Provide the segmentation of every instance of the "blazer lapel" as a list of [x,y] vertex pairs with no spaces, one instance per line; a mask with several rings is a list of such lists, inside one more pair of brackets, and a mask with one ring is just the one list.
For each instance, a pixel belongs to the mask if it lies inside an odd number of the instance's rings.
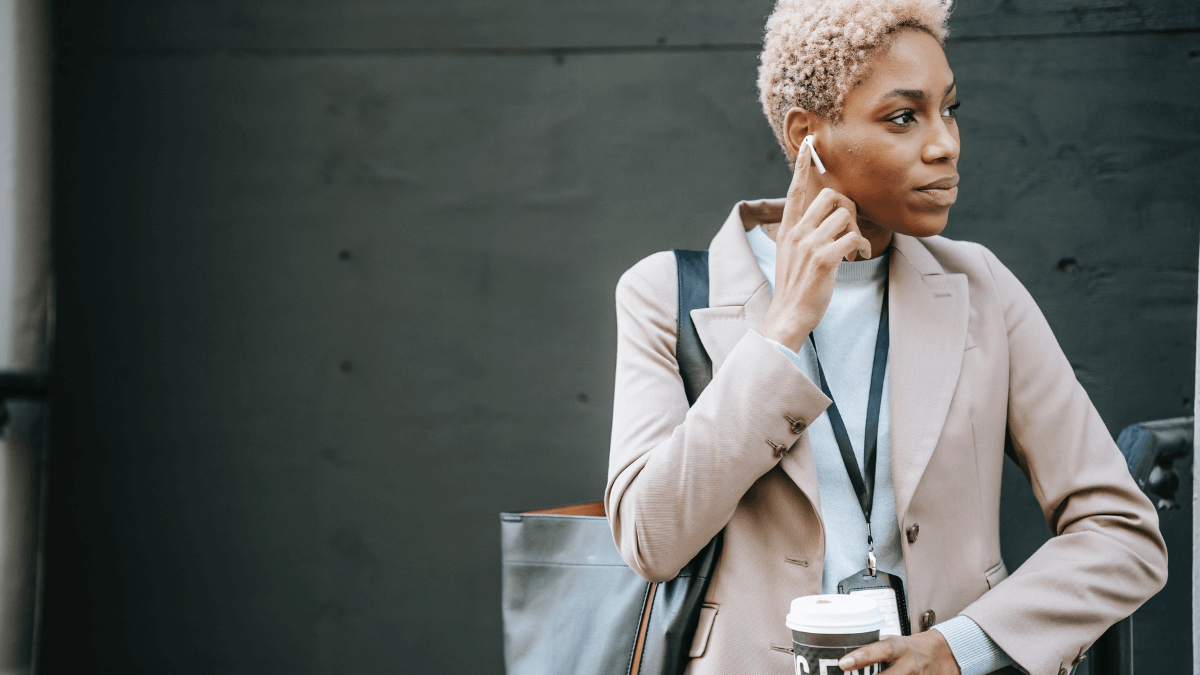
[[691,316],[700,338],[712,361],[714,376],[730,352],[748,331],[759,328],[771,301],[770,288],[749,245],[745,232],[757,223],[778,221],[782,214],[783,200],[761,200],[752,202],[738,202],[709,246],[710,287],[709,308],[692,310]]
[[969,311],[968,283],[965,274],[947,274],[921,241],[896,233],[893,237],[893,256],[889,271],[890,351],[889,355],[892,476],[898,519],[902,524],[916,488],[935,448],[948,412],[960,373],[967,334]]
[[714,375],[718,372],[726,357],[748,331],[759,328],[771,300],[770,288],[764,282],[763,286],[742,305],[731,305],[692,310],[691,315],[698,334],[712,361]]

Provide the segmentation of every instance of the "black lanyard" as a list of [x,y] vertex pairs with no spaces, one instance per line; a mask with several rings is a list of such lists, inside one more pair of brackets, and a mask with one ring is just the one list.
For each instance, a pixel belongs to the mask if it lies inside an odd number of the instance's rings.
[[[816,360],[821,389],[831,401],[827,411],[833,432],[848,475],[860,503],[867,525],[869,556],[873,564],[873,543],[870,525],[875,481],[879,416],[889,345],[888,283],[885,279],[882,305],[876,341],[866,417],[864,447],[865,480],[861,473],[845,426],[827,382],[818,355]],[[810,336],[816,356],[815,330]]]

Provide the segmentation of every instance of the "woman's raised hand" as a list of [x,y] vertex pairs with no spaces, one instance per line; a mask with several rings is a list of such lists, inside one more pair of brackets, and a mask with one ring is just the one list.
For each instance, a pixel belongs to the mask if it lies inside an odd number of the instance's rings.
[[808,145],[803,145],[797,157],[795,173],[787,195],[781,223],[775,237],[777,247],[774,296],[759,330],[760,334],[798,352],[809,334],[821,320],[830,302],[839,262],[857,253],[862,259],[871,257],[871,247],[858,228],[856,206],[849,198],[829,188],[823,189],[804,210],[811,161]]

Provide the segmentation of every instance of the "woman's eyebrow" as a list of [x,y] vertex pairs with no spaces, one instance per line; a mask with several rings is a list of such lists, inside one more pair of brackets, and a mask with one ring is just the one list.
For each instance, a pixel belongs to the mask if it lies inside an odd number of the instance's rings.
[[[883,99],[900,98],[907,98],[915,100],[923,100],[925,97],[925,92],[921,90],[909,89],[894,89],[882,97]],[[945,91],[943,97],[949,94],[956,87],[956,81],[952,81]]]
[[882,99],[901,98],[907,98],[917,100],[924,100],[924,93],[922,90],[906,89],[894,89],[883,96]]

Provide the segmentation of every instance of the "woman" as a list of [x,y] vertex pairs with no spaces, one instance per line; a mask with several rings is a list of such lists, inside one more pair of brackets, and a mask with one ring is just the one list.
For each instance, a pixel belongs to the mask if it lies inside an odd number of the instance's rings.
[[[940,238],[957,193],[959,140],[955,81],[942,49],[949,7],[938,0],[781,0],[768,21],[758,80],[765,112],[795,171],[787,199],[738,203],[709,248],[710,307],[690,314],[715,370],[712,381],[689,410],[676,359],[676,269],[670,251],[649,256],[624,274],[617,288],[618,344],[614,420],[606,506],[615,540],[626,563],[649,580],[669,580],[720,530],[725,541],[691,652],[690,673],[791,673],[790,637],[784,621],[790,599],[837,590],[838,583],[863,569],[870,548],[880,570],[900,579],[912,636],[892,637],[851,654],[839,665],[848,670],[886,662],[890,673],[978,674],[1012,664],[1033,675],[1065,675],[1109,625],[1129,614],[1166,583],[1166,554],[1154,509],[1138,488],[1032,298],[1008,270],[983,246]],[[1010,577],[1001,559],[998,518],[1005,441],[1027,474],[1055,536]]]

